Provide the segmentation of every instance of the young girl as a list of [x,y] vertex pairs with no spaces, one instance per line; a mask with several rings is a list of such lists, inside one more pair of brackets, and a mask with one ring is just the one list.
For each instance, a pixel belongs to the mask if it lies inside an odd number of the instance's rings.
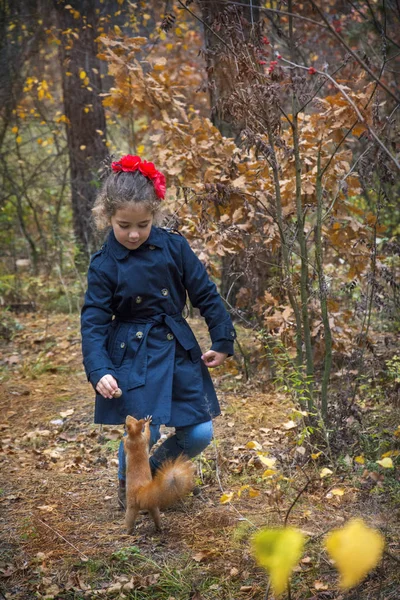
[[[138,419],[152,415],[151,446],[159,439],[160,424],[175,427],[175,434],[164,442],[151,457],[150,462],[153,473],[168,458],[174,458],[183,453],[190,458],[200,453],[212,440],[212,418],[221,413],[208,369],[222,364],[227,357],[233,354],[235,331],[214,284],[209,279],[204,267],[181,235],[156,226],[161,201],[165,193],[165,178],[150,162],[142,161],[140,157],[127,155],[112,164],[112,171],[106,180],[93,209],[97,227],[112,226],[106,242],[92,258],[88,273],[88,285],[81,317],[82,344],[85,369],[88,379],[96,390],[95,423],[122,424],[128,414]],[[206,320],[212,344],[211,349],[203,354],[191,329],[182,315],[186,302],[186,295]],[[125,505],[125,458],[122,442],[119,449],[119,503]],[[122,391],[122,397],[113,398],[118,386]]]

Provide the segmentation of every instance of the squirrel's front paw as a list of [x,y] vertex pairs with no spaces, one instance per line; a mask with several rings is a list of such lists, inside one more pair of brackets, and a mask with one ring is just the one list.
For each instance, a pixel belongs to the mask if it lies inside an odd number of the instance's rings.
[[152,416],[149,415],[144,418],[145,423],[149,423],[150,424],[152,420]]

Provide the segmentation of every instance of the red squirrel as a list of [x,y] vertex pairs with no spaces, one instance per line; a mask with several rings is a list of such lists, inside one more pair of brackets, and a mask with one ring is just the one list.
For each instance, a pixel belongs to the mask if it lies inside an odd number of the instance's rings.
[[158,469],[153,478],[151,472],[149,462],[149,449],[151,416],[138,420],[131,416],[126,416],[126,430],[127,434],[124,439],[124,445],[126,457],[126,509],[125,522],[128,533],[132,535],[139,510],[148,510],[158,530],[161,526],[160,515],[160,509],[165,508],[182,498],[192,490],[194,485],[194,466],[189,460],[182,456],[174,460],[168,460]]

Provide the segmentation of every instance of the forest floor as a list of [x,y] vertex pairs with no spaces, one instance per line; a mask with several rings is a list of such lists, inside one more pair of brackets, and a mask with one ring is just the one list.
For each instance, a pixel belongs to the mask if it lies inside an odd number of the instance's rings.
[[[301,438],[302,421],[288,398],[258,377],[245,382],[239,363],[232,359],[213,373],[223,412],[215,421],[215,441],[196,462],[201,494],[189,497],[162,515],[163,530],[157,533],[147,514],[140,517],[133,537],[125,534],[123,514],[117,507],[117,449],[123,428],[93,426],[93,394],[82,369],[77,315],[29,313],[15,317],[20,327],[11,340],[0,346],[1,515],[0,598],[23,600],[38,598],[47,599],[119,598],[173,600],[234,600],[274,598],[267,590],[267,574],[257,566],[251,551],[251,536],[259,527],[283,525],[285,519],[307,535],[306,551],[292,576],[291,599],[371,599],[392,600],[400,598],[399,541],[399,512],[400,486],[393,469],[382,469],[356,454],[360,449],[347,448],[334,460],[314,449],[313,459]],[[358,587],[344,594],[337,589],[337,575],[323,548],[324,534],[358,515],[385,534],[387,552],[380,566]],[[276,461],[277,476],[262,477],[266,468],[258,456],[259,451]],[[392,408],[387,406],[387,438],[397,442]],[[207,346],[205,325],[194,319],[193,325],[203,349]],[[244,331],[240,339],[250,348],[254,340]],[[331,469],[331,475],[320,477],[323,467]]]

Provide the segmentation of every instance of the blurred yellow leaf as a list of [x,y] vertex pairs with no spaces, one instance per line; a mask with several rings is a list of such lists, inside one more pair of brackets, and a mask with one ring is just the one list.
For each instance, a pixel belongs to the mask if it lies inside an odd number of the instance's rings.
[[330,532],[325,541],[325,546],[329,555],[335,562],[340,575],[340,587],[343,589],[348,589],[358,584],[368,573],[373,568],[378,564],[382,556],[384,545],[384,538],[379,532],[371,528],[367,527],[361,519],[353,519],[346,524],[343,528]]
[[249,491],[249,496],[250,498],[254,498],[258,496],[259,496],[260,493],[259,490],[256,490],[252,488],[250,488]]
[[80,78],[80,79],[84,80],[87,76],[85,71],[83,70],[81,70],[79,74]]
[[365,464],[365,458],[361,455],[357,456],[356,456],[354,460],[355,460],[355,462],[362,465]]
[[16,137],[16,141],[19,145],[22,141],[22,137],[21,136],[18,136]]
[[320,472],[320,478],[323,478],[333,473],[329,468],[323,468]]
[[257,453],[259,459],[263,464],[269,468],[274,468],[274,466],[276,462],[277,459],[273,457],[267,457],[263,454],[259,452]]
[[266,469],[262,475],[263,478],[269,477],[276,474],[277,472],[276,470],[272,469]]
[[285,528],[283,529],[264,529],[257,533],[253,538],[252,542],[254,555],[258,563],[269,572],[271,584],[275,593],[278,595],[283,593],[287,587],[288,580],[291,572],[300,559],[303,550],[304,542],[304,536],[299,530],[292,528]]
[[343,496],[345,492],[346,491],[340,488],[333,488],[330,493],[336,496]]
[[14,126],[11,131],[15,134],[18,133],[18,127],[16,126]]
[[394,468],[393,462],[391,458],[387,457],[386,457],[376,461],[377,463],[378,464],[384,468]]
[[243,491],[244,491],[250,487],[249,485],[245,485],[241,486],[241,487],[238,492],[238,497],[240,498]]
[[311,458],[314,460],[315,460],[322,454],[321,450],[320,452],[311,454]]
[[221,496],[220,501],[221,504],[225,504],[231,501],[234,495],[234,492],[228,492],[230,493],[226,493]]
[[387,457],[396,457],[400,455],[400,451],[398,450],[392,450],[387,452],[383,454],[382,453],[381,459],[383,459]]
[[251,441],[246,444],[246,448],[260,450],[262,449],[262,446],[256,441]]

